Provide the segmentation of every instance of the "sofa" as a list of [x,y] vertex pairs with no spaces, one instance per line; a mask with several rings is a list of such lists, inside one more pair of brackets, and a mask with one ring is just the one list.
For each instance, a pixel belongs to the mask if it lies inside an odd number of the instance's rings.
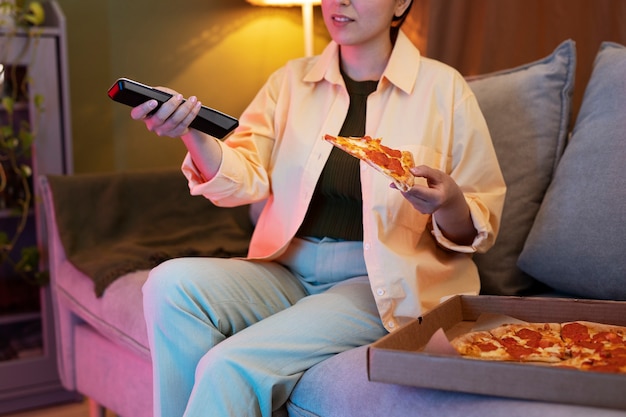
[[[572,121],[572,93],[575,87],[576,43],[566,39],[548,57],[517,67],[468,79],[486,118],[508,188],[499,238],[490,252],[474,256],[481,275],[482,294],[516,297],[552,296],[617,300],[626,300],[626,184],[623,174],[626,158],[626,47],[606,41],[599,49],[577,119]],[[167,258],[179,256],[239,256],[245,253],[254,224],[251,207],[220,208],[199,197],[190,197],[183,175],[175,169],[163,170],[38,177],[48,234],[48,254],[58,347],[58,364],[63,386],[93,400],[95,415],[106,408],[123,417],[146,417],[152,414],[151,362],[142,308],[142,287],[150,268]],[[562,404],[528,401],[368,381],[367,345],[330,358],[305,372],[286,405],[275,413],[292,417],[514,416],[624,416],[626,411],[570,405],[565,392]]]

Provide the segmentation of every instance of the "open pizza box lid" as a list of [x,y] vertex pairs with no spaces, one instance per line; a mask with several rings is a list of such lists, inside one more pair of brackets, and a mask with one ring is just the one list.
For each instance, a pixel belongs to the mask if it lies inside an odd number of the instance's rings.
[[504,397],[582,405],[626,410],[626,374],[603,373],[552,367],[540,364],[490,361],[464,358],[453,354],[424,352],[424,348],[439,329],[450,339],[471,330],[478,319],[485,315],[504,315],[528,322],[566,322],[579,320],[626,326],[626,302],[589,300],[562,298],[486,296],[455,296],[419,318],[408,323],[395,332],[384,337],[370,346],[368,354],[368,374],[371,381]]

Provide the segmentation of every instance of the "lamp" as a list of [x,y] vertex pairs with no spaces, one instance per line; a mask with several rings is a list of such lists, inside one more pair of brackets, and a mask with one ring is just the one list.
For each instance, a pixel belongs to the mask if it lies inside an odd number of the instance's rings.
[[313,6],[321,4],[321,0],[246,0],[251,4],[259,6],[301,6],[302,10],[303,27],[304,35],[304,42],[305,56],[313,56]]

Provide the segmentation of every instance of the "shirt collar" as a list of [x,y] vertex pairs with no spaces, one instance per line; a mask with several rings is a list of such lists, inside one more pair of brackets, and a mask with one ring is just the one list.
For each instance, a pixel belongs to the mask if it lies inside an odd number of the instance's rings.
[[[420,53],[403,31],[400,31],[393,50],[388,64],[381,78],[385,79],[408,94],[412,92],[415,85],[419,69],[420,57]],[[339,68],[339,45],[332,40],[322,53],[304,78],[304,82],[319,82],[325,79],[329,82],[335,84],[343,85],[343,80]]]

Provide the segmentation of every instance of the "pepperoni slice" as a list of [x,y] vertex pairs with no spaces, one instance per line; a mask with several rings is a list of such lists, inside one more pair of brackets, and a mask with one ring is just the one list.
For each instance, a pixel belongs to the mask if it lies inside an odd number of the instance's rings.
[[590,339],[589,331],[587,327],[579,323],[568,323],[562,327],[561,333],[564,338],[569,339],[575,342],[577,342]]
[[503,345],[505,349],[512,357],[516,359],[520,359],[526,356],[533,354],[535,350],[529,347],[524,346],[519,344],[518,341],[513,338],[509,337],[505,337],[500,340]]
[[477,343],[476,345],[480,350],[484,352],[488,352],[493,351],[498,349],[498,348],[494,343],[488,342],[484,342],[486,343]]
[[399,150],[390,148],[381,144],[380,146],[381,148],[385,153],[393,158],[401,158],[402,156],[402,152]]
[[389,163],[389,159],[387,155],[381,152],[369,150],[365,150],[366,154],[369,159],[374,163],[378,165],[386,167]]
[[528,328],[522,328],[516,333],[518,336],[526,341],[526,345],[531,347],[535,347],[535,348],[540,346],[540,342],[543,336],[538,332]]

